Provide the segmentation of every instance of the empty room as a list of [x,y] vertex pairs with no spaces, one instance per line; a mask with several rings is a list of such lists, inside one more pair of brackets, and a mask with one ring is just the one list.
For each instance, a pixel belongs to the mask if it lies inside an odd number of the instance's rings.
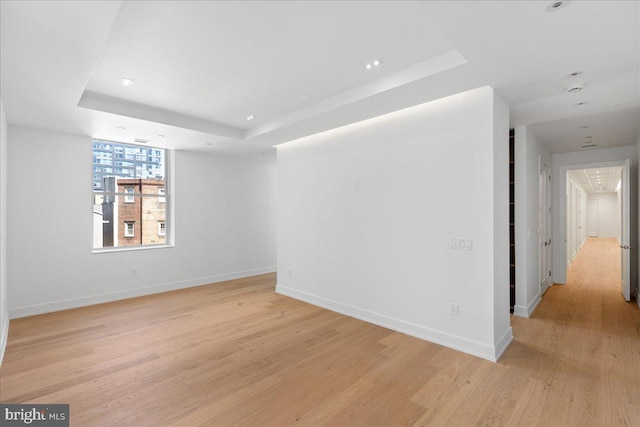
[[640,224],[640,1],[4,1],[0,1],[0,417],[2,425],[145,426],[311,426],[640,425],[640,299],[638,295]]

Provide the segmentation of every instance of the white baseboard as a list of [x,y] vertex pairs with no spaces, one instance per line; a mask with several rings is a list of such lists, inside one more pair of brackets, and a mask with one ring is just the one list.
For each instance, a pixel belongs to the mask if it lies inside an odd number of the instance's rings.
[[499,343],[503,348],[493,346],[436,330],[402,320],[349,305],[280,285],[276,285],[276,293],[296,299],[336,312],[412,336],[419,338],[491,361],[495,362],[512,340],[511,327]]
[[514,307],[514,311],[513,315],[519,317],[528,318],[529,316],[528,310],[527,307],[518,305],[515,305]]
[[511,325],[507,330],[496,344],[495,359],[494,361],[497,361],[508,347],[513,340],[513,335]]
[[541,297],[539,293],[526,307],[518,305],[514,306],[514,315],[518,317],[529,318],[535,309],[541,301]]
[[3,314],[2,330],[0,332],[0,366],[2,363],[5,352],[8,339],[8,335],[10,319],[8,313],[5,315]]
[[269,267],[200,278],[156,285],[102,294],[58,301],[54,302],[14,308],[9,310],[10,319],[13,319],[63,310],[81,307],[124,299],[159,293],[214,283],[252,276],[262,274],[275,272],[277,268],[275,267]]

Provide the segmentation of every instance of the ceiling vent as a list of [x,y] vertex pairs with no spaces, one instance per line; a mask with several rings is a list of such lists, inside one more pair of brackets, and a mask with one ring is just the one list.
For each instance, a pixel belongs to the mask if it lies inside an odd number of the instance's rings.
[[138,138],[135,138],[134,141],[134,143],[145,144],[149,142],[149,140],[142,139]]
[[546,7],[546,11],[549,12],[556,11],[561,9],[567,5],[568,1],[568,0],[563,1],[557,0],[559,1],[553,1]]
[[590,148],[595,147],[598,145],[596,144],[589,144],[587,145],[582,145],[582,148]]

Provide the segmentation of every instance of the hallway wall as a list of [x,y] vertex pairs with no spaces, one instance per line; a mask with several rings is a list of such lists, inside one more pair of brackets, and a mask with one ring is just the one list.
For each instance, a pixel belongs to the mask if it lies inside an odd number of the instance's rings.
[[587,225],[587,198],[588,196],[586,191],[579,182],[569,175],[567,175],[566,190],[567,197],[566,224],[566,234],[567,264],[571,262],[577,254],[586,240],[587,236],[586,223]]
[[540,301],[540,270],[539,266],[540,258],[538,229],[540,224],[539,211],[539,186],[540,164],[544,163],[551,168],[552,158],[547,148],[527,126],[517,126],[515,130],[515,224],[516,234],[515,238],[516,250],[516,304],[514,308],[514,315],[528,318]]
[[609,238],[619,238],[620,225],[618,199],[618,194],[614,192],[608,193],[597,193],[588,195],[588,201],[594,200],[597,201],[597,211],[587,210],[587,220],[590,221],[593,214],[598,220],[598,235],[592,237]]

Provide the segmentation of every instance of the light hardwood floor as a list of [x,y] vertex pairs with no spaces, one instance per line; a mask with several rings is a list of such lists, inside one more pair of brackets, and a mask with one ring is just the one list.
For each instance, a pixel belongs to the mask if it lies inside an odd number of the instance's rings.
[[635,303],[625,303],[620,294],[617,244],[613,240],[590,239],[570,268],[568,284],[551,286],[531,319],[512,318],[515,340],[497,364],[274,294],[275,274],[271,274],[11,321],[8,344],[0,375],[1,402],[70,403],[71,425],[94,426],[192,426],[275,426],[298,425],[355,426],[437,425],[456,426],[489,425],[530,426],[640,426],[640,311]]

